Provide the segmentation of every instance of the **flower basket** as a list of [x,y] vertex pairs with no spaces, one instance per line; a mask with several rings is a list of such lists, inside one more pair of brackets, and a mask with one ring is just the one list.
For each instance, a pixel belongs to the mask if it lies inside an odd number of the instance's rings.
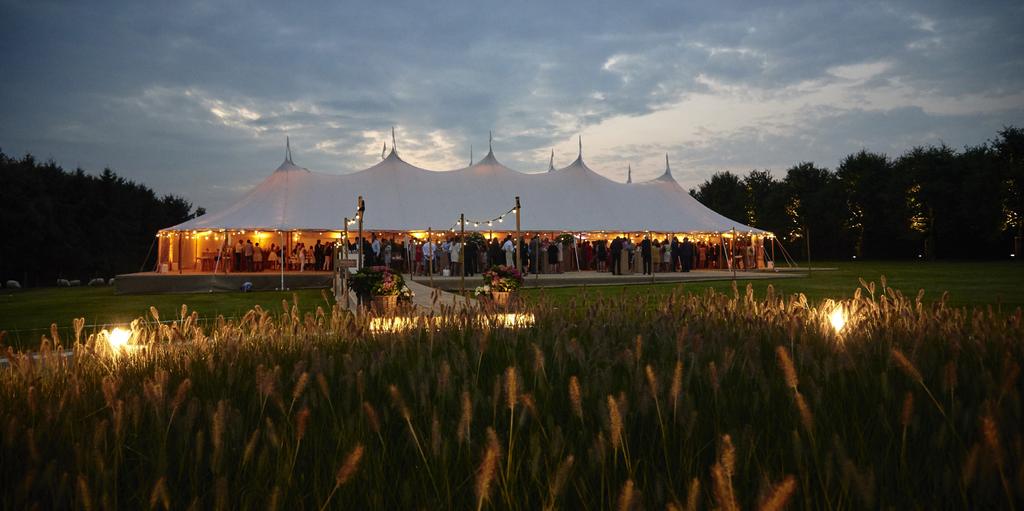
[[394,273],[388,268],[381,266],[361,268],[356,274],[351,277],[351,287],[360,298],[361,303],[366,303],[366,300],[372,300],[374,309],[381,313],[393,313],[397,307],[398,299],[411,300],[413,293],[406,287],[401,274]]
[[512,299],[513,292],[509,291],[491,291],[491,297],[494,305],[501,307],[507,307]]
[[381,315],[393,315],[397,309],[399,295],[375,295],[372,300],[374,311]]
[[482,276],[485,288],[491,292],[510,292],[518,289],[523,285],[524,280],[520,272],[514,267],[502,265],[498,265],[483,273]]

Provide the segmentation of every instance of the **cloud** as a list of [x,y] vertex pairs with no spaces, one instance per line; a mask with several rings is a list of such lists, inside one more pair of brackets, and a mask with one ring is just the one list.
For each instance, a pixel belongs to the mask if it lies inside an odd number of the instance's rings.
[[661,174],[664,152],[671,152],[675,177],[695,184],[717,169],[777,168],[810,158],[828,166],[862,145],[887,152],[940,140],[956,145],[981,143],[1003,125],[1019,123],[1024,101],[1024,34],[1018,29],[1024,9],[1017,1],[966,4],[955,2],[810,2],[635,5],[621,2],[388,4],[369,6],[320,2],[301,7],[277,2],[90,3],[0,2],[7,28],[0,36],[7,72],[0,86],[0,147],[13,155],[28,151],[95,171],[107,165],[164,193],[177,193],[211,209],[226,205],[280,163],[285,135],[291,136],[297,163],[318,171],[345,173],[374,164],[395,125],[403,156],[420,166],[447,169],[466,164],[471,143],[478,158],[486,152],[488,130],[494,130],[494,148],[502,162],[528,172],[546,169],[550,148],[563,166],[576,156],[576,134],[583,134],[585,155],[594,168],[620,181],[630,163],[637,181]]

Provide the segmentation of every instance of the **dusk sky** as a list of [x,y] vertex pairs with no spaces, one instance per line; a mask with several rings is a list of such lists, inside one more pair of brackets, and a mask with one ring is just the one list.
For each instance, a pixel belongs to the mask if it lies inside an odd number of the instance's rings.
[[1024,2],[833,2],[717,3],[545,2],[527,5],[517,2],[304,3],[280,2],[0,2],[3,79],[0,83],[0,149],[12,157],[30,153],[94,173],[108,167],[161,193],[175,193],[212,211],[229,204],[270,173],[283,160],[285,135],[290,136],[296,164],[323,173],[348,173],[375,164],[395,125],[400,155],[410,163],[433,169],[452,169],[468,164],[471,143],[477,160],[485,154],[491,129],[498,160],[519,171],[545,171],[552,148],[557,167],[574,160],[580,134],[588,165],[611,179],[622,180],[630,163],[637,181],[661,174],[667,152],[675,175],[684,187],[694,187],[718,170],[771,169],[778,175],[803,160],[834,169],[842,157],[863,148],[896,156],[914,145],[945,143],[955,148],[984,143],[1006,125],[1024,126]]

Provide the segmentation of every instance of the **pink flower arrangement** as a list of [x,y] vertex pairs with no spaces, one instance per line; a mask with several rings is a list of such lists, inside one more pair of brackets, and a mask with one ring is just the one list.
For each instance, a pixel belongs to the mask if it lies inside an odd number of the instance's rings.
[[500,292],[506,292],[513,291],[521,287],[524,282],[522,275],[519,270],[514,267],[503,265],[497,265],[486,271],[482,275],[485,286],[489,286],[490,290]]

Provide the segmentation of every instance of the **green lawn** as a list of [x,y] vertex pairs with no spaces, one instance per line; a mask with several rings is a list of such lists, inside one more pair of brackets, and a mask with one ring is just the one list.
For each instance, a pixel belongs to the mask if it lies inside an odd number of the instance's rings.
[[[752,281],[756,295],[761,298],[769,284],[775,287],[776,292],[787,294],[804,293],[810,301],[815,302],[828,298],[850,297],[859,285],[858,277],[877,282],[883,274],[887,279],[888,285],[912,297],[921,289],[925,289],[925,301],[938,300],[944,291],[949,291],[949,303],[956,306],[970,306],[1001,305],[1004,311],[1024,306],[1024,264],[1009,262],[824,262],[815,265],[838,268],[837,270],[813,272],[811,278],[760,280]],[[529,303],[547,299],[556,304],[564,304],[575,298],[609,296],[665,295],[680,287],[689,292],[702,292],[709,287],[723,292],[731,289],[731,280],[699,283],[620,286],[601,286],[537,289],[527,289],[522,292]],[[741,293],[748,281],[738,280]]]
[[[206,319],[221,314],[228,317],[241,315],[255,305],[278,310],[282,299],[290,299],[297,294],[302,311],[311,310],[324,303],[320,290],[303,290],[292,292],[215,293],[152,295],[115,295],[111,287],[98,288],[50,288],[15,291],[0,289],[0,329],[9,331],[5,343],[15,346],[34,346],[53,322],[66,329],[74,317],[85,317],[87,324],[121,323],[148,314],[149,305],[156,306],[164,318],[177,315],[181,305],[186,304]],[[944,290],[950,292],[950,304],[958,306],[1000,305],[1006,311],[1024,305],[1024,265],[1010,262],[838,262],[818,264],[839,270],[814,272],[811,278],[765,280],[753,281],[755,292],[761,297],[769,283],[781,294],[803,293],[812,301],[850,296],[859,285],[857,277],[877,281],[884,274],[890,286],[912,296],[923,287],[926,300],[937,300]],[[702,292],[709,287],[723,292],[731,289],[730,280],[711,283],[573,287],[569,288],[528,289],[521,291],[530,304],[546,298],[558,306],[578,297],[664,295],[681,286],[688,292]],[[747,282],[740,280],[741,291]]]
[[180,315],[181,304],[187,304],[190,310],[196,310],[202,318],[213,318],[220,314],[229,317],[242,315],[256,305],[275,311],[281,310],[281,299],[291,300],[297,295],[300,310],[307,311],[325,303],[319,289],[280,292],[275,291],[244,293],[239,292],[149,295],[116,295],[112,287],[48,288],[21,290],[0,289],[0,331],[7,330],[9,335],[3,342],[13,346],[37,345],[41,335],[48,332],[50,324],[57,323],[62,329],[70,327],[73,318],[84,317],[87,325],[128,322],[140,316],[149,316],[149,306],[156,306],[162,318],[170,319]]

